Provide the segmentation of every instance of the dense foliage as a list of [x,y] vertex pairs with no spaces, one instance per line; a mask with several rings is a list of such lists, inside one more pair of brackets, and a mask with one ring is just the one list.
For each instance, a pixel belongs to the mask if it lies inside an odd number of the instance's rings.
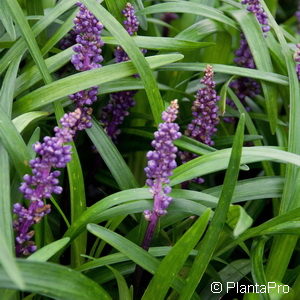
[[0,299],[50,299],[144,299],[300,299],[300,258],[298,238],[300,231],[300,37],[300,2],[271,0],[171,0],[167,1],[117,0],[0,0]]

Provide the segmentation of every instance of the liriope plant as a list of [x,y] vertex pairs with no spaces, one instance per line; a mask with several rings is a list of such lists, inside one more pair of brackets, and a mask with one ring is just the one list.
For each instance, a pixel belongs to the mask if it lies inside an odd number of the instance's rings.
[[299,281],[300,173],[299,2],[260,0],[127,1],[99,0],[1,0],[0,6],[0,299],[223,299],[298,299],[300,295]]

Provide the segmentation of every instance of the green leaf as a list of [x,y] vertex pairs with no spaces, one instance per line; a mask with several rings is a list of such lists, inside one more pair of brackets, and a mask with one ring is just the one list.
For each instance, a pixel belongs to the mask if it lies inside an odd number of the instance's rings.
[[[259,177],[238,181],[234,193],[232,202],[234,203],[258,199],[277,198],[281,197],[284,181],[284,177],[268,176]],[[204,190],[203,192],[215,197],[219,199],[223,185],[218,186]],[[189,200],[194,198],[188,197]]]
[[196,245],[201,238],[206,228],[210,218],[211,212],[209,208],[195,223],[179,240],[172,248],[165,258],[161,262],[158,268],[148,286],[142,298],[143,300],[147,300],[158,299],[156,300],[164,299],[172,283],[176,276],[183,266],[190,253]]
[[27,126],[33,122],[45,117],[49,115],[48,112],[38,111],[34,111],[36,112],[29,112],[21,115],[12,120],[13,123],[19,133],[23,133],[22,132]]
[[148,99],[152,112],[154,119],[156,124],[159,124],[161,120],[161,114],[164,109],[164,104],[159,91],[158,86],[153,73],[151,69],[149,64],[137,46],[127,32],[123,27],[109,12],[96,2],[91,0],[84,0],[82,1],[104,25],[109,32],[114,36],[125,51],[127,53],[133,64],[136,68],[143,82]]
[[130,291],[127,285],[126,281],[120,272],[108,265],[107,267],[111,270],[115,277],[117,281],[119,293],[119,300],[130,300],[132,299]]
[[[12,226],[12,209],[11,205],[10,182],[10,168],[9,155],[4,147],[0,142],[0,167],[1,171],[0,176],[0,227],[2,230],[3,238],[2,242],[6,244],[8,249],[11,254],[13,253],[14,245],[13,233]],[[16,79],[21,57],[16,57],[11,63],[7,71],[3,80],[1,89],[0,94],[0,107],[2,107],[4,112],[10,117],[12,108],[13,98],[13,91],[15,87]]]
[[[70,189],[71,216],[71,221],[72,223],[81,216],[86,209],[86,201],[84,179],[82,169],[79,157],[74,142],[71,142],[72,150],[72,159],[67,165],[68,174]],[[73,267],[79,265],[83,262],[83,258],[79,255],[86,253],[86,248],[87,238],[86,234],[81,234],[71,245],[72,249],[71,254],[71,262]]]
[[2,23],[10,37],[11,40],[16,40],[16,33],[12,18],[10,14],[7,6],[5,2],[1,1],[0,4],[0,19]]
[[[159,37],[139,36],[134,36],[132,38],[138,47],[154,50],[178,51],[185,50],[192,50],[196,49],[211,46],[216,44],[212,42],[196,42],[180,39],[165,37]],[[118,45],[118,41],[112,37],[103,37],[103,41],[107,44]]]
[[[288,72],[290,85],[289,86],[290,97],[289,106],[289,132],[288,151],[295,153],[300,154],[300,124],[299,120],[300,110],[300,105],[299,101],[300,97],[300,90],[299,81],[295,69],[295,64],[288,45],[285,39],[281,29],[277,24],[274,18],[263,1],[261,2],[268,16],[270,24],[274,30],[279,41],[286,64]],[[276,280],[281,281],[287,268],[295,246],[297,241],[296,237],[290,237],[286,236],[275,240],[274,244],[271,249],[271,255],[270,255],[266,271],[267,280]],[[287,166],[286,178],[282,200],[281,199],[280,213],[283,213],[289,210],[300,206],[300,201],[298,196],[300,191],[300,184],[299,175],[300,177],[299,167],[293,166]],[[283,243],[286,247],[282,247]],[[277,264],[279,260],[281,264]]]
[[124,9],[127,2],[126,0],[121,0],[117,1],[113,0],[105,0],[105,3],[110,13],[111,13],[121,24],[124,18],[123,13],[122,15],[122,10]]
[[[54,299],[65,300],[84,300],[107,299],[112,299],[105,290],[93,281],[80,273],[66,267],[50,263],[31,261],[19,259],[17,261],[18,266],[21,271],[22,278],[24,279],[26,286],[24,290],[46,296]],[[0,267],[0,288],[19,289],[12,280],[9,279],[1,266]]]
[[51,258],[53,256],[61,250],[69,243],[70,239],[71,238],[66,237],[55,241],[39,249],[28,257],[27,260],[31,261],[35,261],[44,262]]
[[[15,98],[17,96],[31,87],[42,79],[41,73],[39,71],[36,65],[33,66],[29,68],[18,77],[16,83],[16,88],[14,94]],[[48,57],[45,61],[47,68],[50,73],[54,72],[64,65],[70,61],[71,56],[73,52],[72,48],[69,48],[55,55],[54,55],[49,58]]]
[[220,11],[214,8],[204,5],[183,1],[175,1],[177,2],[162,3],[150,6],[144,9],[137,12],[137,15],[142,14],[146,15],[149,14],[161,13],[165,12],[169,12],[186,13],[198,15],[209,18],[216,21],[223,23],[237,29],[235,22],[231,19],[226,16]]
[[2,143],[14,164],[16,169],[21,176],[29,172],[28,161],[30,159],[28,151],[25,143],[10,119],[1,107],[0,110],[0,138]]
[[235,187],[239,172],[239,168],[241,161],[244,130],[245,116],[242,114],[239,122],[234,140],[229,163],[225,176],[223,187],[220,198],[213,217],[206,233],[198,248],[198,253],[189,272],[185,285],[180,294],[179,299],[186,300],[190,299],[195,291],[204,273],[208,266],[218,242],[221,233],[226,220],[227,215]]
[[[103,83],[109,82],[133,75],[137,73],[137,69],[133,66],[132,62],[125,62],[123,63],[115,64],[69,76],[37,89],[32,92],[27,94],[19,100],[15,102],[13,109],[14,116],[34,110],[35,110],[63,97],[88,88],[99,85]],[[164,55],[157,55],[153,57],[147,57],[146,59],[150,66],[150,67],[154,69],[165,64],[180,60],[183,56],[180,54],[168,54]]]
[[[98,225],[94,224],[88,224],[87,227],[88,231],[99,238],[104,240],[119,251],[124,253],[129,258],[133,261],[138,264],[144,269],[153,274],[155,273],[159,265],[159,260],[154,257],[146,251],[137,245],[133,243],[127,239],[116,233]],[[172,286],[178,290],[182,287],[183,281],[179,280],[175,280]]]
[[49,74],[45,63],[41,56],[40,50],[34,37],[34,34],[31,29],[24,15],[20,6],[17,1],[18,0],[4,0],[7,5],[9,8],[10,12],[13,17],[15,22],[19,27],[21,34],[23,37],[28,46],[28,49],[30,53],[42,75],[42,76],[48,80],[48,82],[51,82],[51,77]]
[[[171,178],[171,185],[175,185],[182,182],[207,174],[218,171],[223,170],[227,168],[230,154],[230,149],[223,149],[202,156],[194,159],[180,166],[175,169]],[[300,167],[300,156],[293,153],[288,152],[277,149],[273,147],[261,146],[256,146],[254,147],[243,147],[241,163],[243,164],[247,164],[260,161],[272,161],[286,163],[290,163]]]
[[87,133],[111,172],[114,178],[122,190],[133,188],[137,187],[137,181],[113,142],[111,140],[104,131],[100,124],[94,119],[92,120],[93,125],[91,129],[86,130]]
[[[67,20],[64,21],[64,22],[54,34],[48,39],[46,43],[41,50],[41,53],[44,55],[49,52],[49,50],[57,44],[71,29],[74,25],[74,19],[78,11],[78,9],[74,9],[76,10],[69,16]],[[67,51],[70,50],[72,49],[66,49],[68,50],[62,51],[63,52]],[[58,56],[60,54],[59,52]],[[46,62],[47,64],[47,59]]]
[[[16,262],[11,250],[11,245],[7,243],[6,243],[4,234],[2,229],[4,228],[0,227],[0,237],[2,242],[0,244],[0,271],[2,268],[2,273],[11,280],[12,283],[18,287],[16,288],[24,289],[25,287],[24,280]],[[6,289],[8,287],[0,284],[1,287]],[[1,274],[0,277],[1,279]]]
[[[251,271],[255,284],[259,285],[260,286],[268,286],[268,282],[267,282],[264,270],[263,259],[264,251],[264,247],[267,240],[267,238],[263,237],[258,240],[253,242],[252,248],[251,251],[251,264],[252,266]],[[267,300],[271,299],[268,293],[262,293],[260,294],[259,295],[259,299]]]
[[[282,85],[288,86],[289,82],[287,77],[276,73],[271,72],[267,72],[264,70],[257,70],[226,65],[218,64],[210,64],[213,68],[216,73],[221,73],[246,77],[248,77],[265,81]],[[160,70],[177,70],[195,72],[204,69],[207,63],[192,63],[177,63],[161,67],[160,66]]]

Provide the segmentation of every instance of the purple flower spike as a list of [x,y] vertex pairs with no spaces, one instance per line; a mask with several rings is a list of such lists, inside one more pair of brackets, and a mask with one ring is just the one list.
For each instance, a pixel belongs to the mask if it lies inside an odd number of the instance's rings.
[[131,3],[127,3],[124,10],[122,12],[126,19],[125,20],[123,23],[127,32],[132,36],[137,33],[139,26],[139,22],[135,14],[135,10]]
[[174,100],[162,115],[163,123],[159,124],[159,128],[154,134],[155,139],[151,142],[155,150],[147,153],[148,164],[145,170],[147,178],[146,183],[149,187],[154,199],[154,204],[153,211],[145,211],[144,214],[146,219],[150,221],[153,216],[155,218],[167,214],[166,210],[173,198],[167,195],[171,192],[171,187],[168,186],[169,182],[169,178],[172,174],[172,171],[177,165],[175,160],[176,158],[177,147],[172,142],[181,137],[178,124],[173,122],[176,120],[178,112],[178,104],[177,100]]
[[[122,91],[120,92],[112,93],[110,96],[110,100],[108,104],[104,107],[103,107],[100,119],[104,126],[106,132],[116,143],[118,135],[121,133],[120,126],[124,122],[125,117],[129,115],[129,109],[135,105],[134,96],[137,91]],[[127,3],[125,8],[122,12],[126,19],[124,22],[125,27],[127,31],[131,36],[135,34],[138,30],[139,23],[135,15],[135,11],[133,6],[129,3]],[[117,47],[114,52],[115,58],[115,62],[118,63],[129,61],[129,57],[122,47],[118,46]],[[141,51],[144,55],[147,50],[143,49]],[[134,75],[134,77],[138,77],[138,75]]]
[[50,205],[45,205],[40,199],[36,201],[32,201],[28,209],[25,208],[19,203],[14,204],[13,212],[18,216],[18,219],[14,221],[14,228],[18,233],[16,240],[16,251],[18,256],[23,255],[28,255],[36,251],[36,247],[31,239],[34,235],[34,231],[29,231],[29,228],[33,225],[39,222],[45,215],[50,213],[51,209],[50,210]]
[[192,112],[193,118],[190,124],[189,123],[184,134],[196,140],[206,144],[213,147],[214,143],[212,137],[215,133],[217,131],[216,127],[219,122],[217,101],[221,98],[217,95],[215,88],[215,82],[213,79],[214,74],[212,66],[208,65],[205,70],[205,74],[201,82],[205,87],[199,89],[192,107]]
[[[52,172],[52,168],[64,168],[71,159],[71,146],[65,144],[72,141],[77,131],[92,127],[91,118],[92,108],[87,107],[97,100],[98,87],[93,87],[87,90],[78,92],[70,96],[76,106],[75,111],[65,114],[60,121],[61,127],[54,127],[55,134],[53,137],[45,136],[42,143],[38,142],[33,145],[33,149],[37,153],[37,157],[30,161],[30,166],[32,170],[32,175],[26,174],[23,179],[20,189],[26,199],[31,201],[28,209],[24,208],[21,204],[17,203],[14,207],[14,212],[18,218],[14,222],[14,228],[16,232],[16,251],[18,256],[24,255],[28,255],[36,250],[34,242],[30,240],[33,236],[34,232],[29,228],[40,221],[42,217],[50,212],[50,205],[44,205],[43,199],[50,198],[52,194],[61,194],[62,188],[59,184],[60,171],[56,170]],[[100,38],[100,34],[103,28],[102,24],[96,19],[92,13],[88,11],[84,5],[78,2],[79,12],[74,20],[75,26],[71,33],[71,37],[75,35],[77,44],[72,48],[75,52],[71,60],[75,67],[79,71],[85,71],[101,67],[101,63],[103,59],[101,55],[101,47],[103,43]]]
[[162,117],[164,122],[159,124],[159,128],[154,134],[155,139],[151,142],[155,150],[147,153],[148,164],[145,171],[147,177],[146,184],[150,187],[150,191],[153,195],[154,203],[152,211],[148,210],[144,211],[145,219],[149,221],[146,233],[142,245],[143,249],[148,249],[149,247],[159,218],[167,213],[167,209],[172,200],[172,198],[168,195],[172,190],[169,184],[169,178],[172,174],[173,169],[177,166],[176,161],[176,157],[177,147],[172,143],[177,139],[181,137],[178,124],[175,122],[178,112],[178,104],[177,100],[173,100],[167,110],[163,112]]
[[103,25],[98,20],[82,3],[79,2],[76,4],[79,8],[79,12],[74,20],[75,25],[74,29],[76,36],[76,42],[79,43],[72,48],[77,53],[72,56],[71,61],[75,67],[79,71],[83,71],[90,70],[95,68],[99,68],[99,64],[103,61],[103,57],[101,55],[102,51],[101,48],[104,44],[100,37],[101,31],[102,33]]
[[[217,131],[216,125],[217,126],[219,122],[217,101],[220,99],[215,90],[215,81],[213,80],[214,74],[212,66],[207,65],[203,79],[201,79],[201,83],[205,85],[204,87],[199,89],[195,97],[196,97],[192,107],[192,113],[193,119],[188,125],[185,131],[185,135],[213,147],[214,143],[212,137]],[[185,152],[180,152],[180,158],[183,163],[187,162],[197,157],[197,155],[189,152],[183,151]],[[205,181],[201,178],[197,178],[193,180],[193,181],[199,184],[203,183]]]
[[255,15],[258,21],[262,26],[262,28],[263,32],[267,32],[270,31],[270,27],[268,24],[268,17],[262,6],[260,2],[260,0],[242,0],[241,3],[243,4],[247,4],[247,10]]
[[300,80],[300,44],[298,44],[296,45],[297,49],[294,56],[295,62],[297,63],[296,66],[296,71],[298,76],[299,82]]

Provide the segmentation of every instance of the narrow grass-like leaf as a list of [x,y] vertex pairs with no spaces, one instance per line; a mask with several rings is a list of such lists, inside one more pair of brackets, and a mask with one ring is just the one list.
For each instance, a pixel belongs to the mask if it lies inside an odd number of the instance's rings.
[[[80,161],[74,142],[72,142],[72,159],[67,165],[68,174],[70,189],[71,215],[71,222],[73,222],[81,216],[86,209],[86,202],[84,180]],[[72,266],[77,266],[83,262],[83,258],[79,255],[85,253],[86,249],[87,236],[85,234],[81,234],[72,244],[71,259]]]
[[34,112],[29,112],[21,115],[12,120],[13,123],[19,133],[23,133],[22,132],[27,126],[33,122],[45,117],[49,115],[48,114],[47,112],[40,111],[36,111]]
[[[216,73],[220,72],[225,74],[234,75],[252,78],[287,86],[289,83],[288,78],[285,76],[271,72],[267,72],[262,70],[257,70],[226,65],[218,64],[210,64],[213,68]],[[161,67],[159,68],[162,70],[176,70],[196,72],[200,70],[204,69],[207,63],[196,63],[177,63]]]
[[71,239],[66,237],[55,241],[39,249],[28,257],[27,260],[31,261],[35,261],[44,262],[51,258],[53,256],[61,250],[69,243],[70,240]]
[[[115,248],[122,252],[127,256],[133,261],[138,264],[144,269],[153,274],[155,273],[159,265],[159,261],[149,253],[137,245],[116,233],[98,225],[94,224],[88,224],[87,227],[88,231],[94,235],[104,240]],[[175,280],[173,286],[175,288],[178,290],[182,287],[183,282],[179,280]]]
[[127,1],[125,0],[121,0],[117,1],[113,0],[105,0],[105,3],[110,13],[111,13],[121,24],[124,18],[124,17],[122,14],[122,10],[123,10],[125,6]]
[[[147,18],[145,16],[141,15],[139,15],[138,17],[140,24],[140,25],[143,30],[147,30],[148,29]],[[142,10],[144,8],[143,1],[141,0],[134,0],[138,9],[136,10]]]
[[[111,299],[108,293],[101,287],[93,281],[85,276],[69,268],[50,263],[24,260],[18,258],[17,263],[21,271],[22,277],[25,282],[26,288],[22,290],[40,294],[54,299],[67,300],[82,300]],[[13,281],[9,279],[1,266],[0,267],[0,288],[16,289],[20,290],[14,283]]]
[[127,285],[126,281],[120,272],[113,268],[109,266],[107,266],[112,272],[114,275],[117,281],[119,293],[119,300],[130,300],[132,299],[130,291]]
[[133,188],[137,188],[137,182],[134,176],[125,162],[123,158],[114,144],[107,135],[104,131],[100,124],[93,118],[93,127],[87,130],[86,131],[101,156],[110,170],[114,178],[122,190]]
[[[132,37],[138,47],[154,50],[176,51],[187,50],[192,50],[200,48],[207,47],[215,45],[215,43],[211,42],[196,42],[180,39],[165,37],[157,37],[141,36]],[[103,37],[103,41],[108,44],[118,45],[118,41],[112,37]]]
[[[264,247],[267,240],[264,236],[256,241],[253,242],[251,253],[251,261],[252,267],[251,271],[255,284],[259,285],[260,286],[268,286],[268,282],[267,282],[264,270],[263,259],[264,251]],[[269,300],[270,298],[269,294],[267,293],[261,293],[259,298],[265,300]]]
[[[9,156],[7,152],[2,144],[0,144],[0,167],[1,171],[0,176],[0,227],[2,230],[3,238],[2,242],[6,244],[11,254],[13,253],[14,245],[12,227],[12,209],[11,205],[10,182],[10,171]],[[21,58],[21,57],[17,58],[13,60],[7,71],[3,80],[1,89],[0,94],[0,107],[2,107],[4,113],[5,111],[10,118],[11,115],[13,99],[13,91],[15,87],[17,74]]]
[[3,1],[1,1],[0,4],[0,19],[2,23],[10,37],[13,42],[16,38],[16,33],[12,18],[7,7],[6,3]]
[[[4,229],[0,227],[0,237],[2,242],[0,244],[0,270],[2,266],[2,271],[5,275],[9,277],[9,281],[10,280],[20,289],[24,289],[25,287],[24,281],[22,277],[22,275],[15,261],[15,259],[11,251],[11,245],[6,242],[3,230]],[[2,286],[2,288],[7,288],[6,286]]]
[[78,11],[77,8],[68,18],[68,19],[64,21],[64,22],[59,28],[49,39],[46,43],[41,50],[41,53],[44,55],[62,39],[71,29],[74,25],[73,21]]
[[[42,77],[39,71],[38,70],[37,66],[34,65],[21,74],[17,79],[16,84],[16,88],[14,94],[15,97],[31,87],[42,79]],[[45,61],[47,68],[50,73],[54,72],[64,65],[68,62],[70,61],[71,56],[73,52],[72,48],[69,48],[55,55],[54,55],[47,59]]]
[[[223,149],[202,156],[194,159],[180,166],[175,169],[171,178],[171,186],[197,177],[214,172],[226,169],[227,168],[230,154],[230,149]],[[247,164],[260,161],[270,161],[286,163],[290,163],[300,167],[300,156],[293,153],[288,152],[277,149],[273,147],[265,147],[255,146],[253,147],[243,147],[241,163],[243,164]]]
[[177,274],[183,266],[190,253],[195,246],[201,238],[205,230],[210,218],[211,211],[207,210],[195,223],[179,240],[172,248],[172,249],[162,261],[159,266],[148,286],[142,298],[143,300],[147,300],[158,299],[156,300],[164,299],[173,281]]
[[[299,101],[300,97],[300,90],[299,81],[295,69],[295,64],[289,48],[281,29],[278,25],[263,0],[263,6],[268,16],[270,24],[273,28],[280,43],[288,71],[290,85],[289,90],[290,94],[289,109],[289,121],[290,125],[289,130],[288,151],[295,153],[300,154],[300,124],[299,120],[300,110],[300,105]],[[267,280],[276,280],[281,281],[287,268],[295,246],[297,239],[294,237],[285,236],[275,240],[275,242],[271,249],[271,254],[269,258],[266,272]],[[300,200],[299,196],[300,188],[300,184],[299,175],[300,177],[299,167],[293,166],[288,166],[287,168],[285,186],[280,208],[280,213],[283,213],[289,210],[300,206]],[[281,245],[287,245],[283,248]],[[277,264],[279,260],[281,264]]]
[[[33,110],[35,110],[45,105],[53,102],[63,97],[88,88],[92,86],[95,86],[129,76],[134,75],[138,70],[133,66],[132,62],[125,62],[123,63],[115,64],[69,76],[63,79],[58,80],[45,86],[35,90],[18,100],[14,105],[14,115],[18,115]],[[156,69],[154,68],[180,60],[183,56],[180,54],[167,54],[165,55],[157,55],[153,57],[148,57],[146,58],[151,68]]]
[[[34,36],[36,36],[42,32],[49,25],[57,18],[67,10],[73,5],[75,4],[77,0],[64,0],[59,3],[44,17],[33,26],[32,29]],[[5,54],[1,59],[0,70],[0,75],[2,74],[9,65],[12,60],[16,57],[17,57],[26,51],[26,44],[24,40],[23,39],[19,39]]]
[[0,107],[0,139],[2,143],[9,155],[11,159],[14,164],[16,169],[21,176],[29,172],[28,162],[29,156],[27,148],[25,143],[10,119],[8,117],[5,111]]
[[7,5],[8,6],[12,16],[13,16],[14,20],[19,27],[21,33],[24,39],[28,46],[28,48],[33,58],[43,77],[44,78],[46,78],[50,83],[51,81],[51,76],[50,76],[45,63],[41,56],[39,47],[38,46],[33,33],[24,15],[20,6],[17,1],[18,0],[4,0]]
[[241,160],[243,140],[245,119],[245,116],[242,114],[239,122],[234,140],[228,168],[225,175],[224,183],[220,198],[213,217],[206,233],[198,248],[198,253],[190,270],[186,280],[186,284],[180,294],[179,299],[186,300],[190,299],[195,291],[212,257],[222,230],[225,223],[229,207],[234,191],[239,172],[239,168]]
[[158,86],[153,73],[148,63],[141,52],[127,32],[119,22],[103,7],[96,2],[91,0],[82,0],[82,1],[104,25],[117,40],[122,47],[128,55],[132,61],[138,72],[143,82],[148,99],[152,112],[154,120],[156,124],[160,123],[161,119],[161,114],[165,107],[159,91]]
[[147,7],[144,9],[136,13],[139,14],[146,14],[144,15],[151,14],[169,12],[185,13],[198,15],[212,19],[220,22],[230,26],[237,29],[235,22],[231,19],[226,16],[220,11],[214,8],[204,5],[183,1],[175,1],[177,2],[162,3]]

